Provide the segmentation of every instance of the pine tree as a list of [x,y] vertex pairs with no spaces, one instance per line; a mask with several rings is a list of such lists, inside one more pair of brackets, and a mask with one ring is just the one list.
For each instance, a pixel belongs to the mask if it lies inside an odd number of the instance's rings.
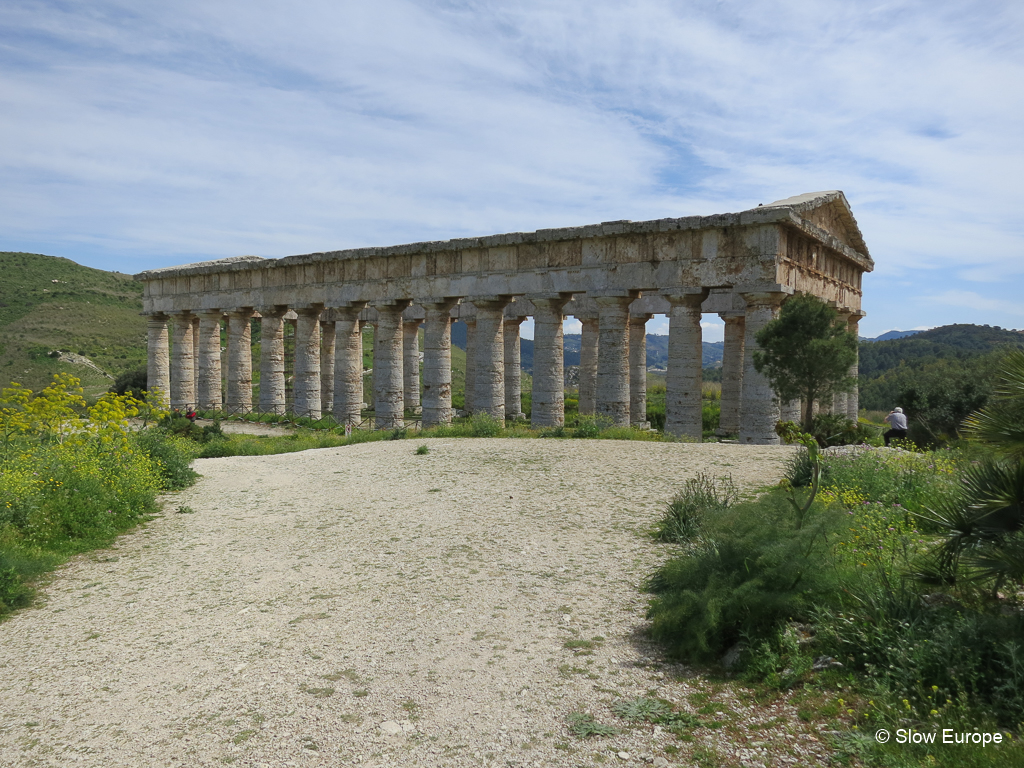
[[857,359],[858,340],[835,310],[816,297],[809,295],[797,295],[783,305],[778,318],[769,322],[754,336],[760,348],[753,355],[755,369],[766,377],[782,403],[803,398],[803,427],[806,432],[811,430],[814,400],[828,399],[837,392],[850,391],[855,382],[848,372]]

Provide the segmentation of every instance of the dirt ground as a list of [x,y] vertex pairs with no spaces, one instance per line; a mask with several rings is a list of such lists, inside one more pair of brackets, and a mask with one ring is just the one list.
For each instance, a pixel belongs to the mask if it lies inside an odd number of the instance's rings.
[[[672,550],[647,534],[683,481],[701,470],[731,478],[748,491],[778,481],[791,448],[579,440],[431,439],[382,442],[274,456],[198,460],[202,480],[188,490],[165,497],[165,514],[106,550],[78,558],[58,572],[36,605],[0,625],[0,764],[7,766],[447,766],[558,766],[690,764],[694,755],[714,755],[727,766],[817,765],[826,749],[786,702],[757,707],[735,686],[719,687],[666,660],[644,638],[646,596],[639,584]],[[631,725],[611,712],[614,702],[655,694],[722,725],[696,729],[689,743],[654,725]],[[582,739],[569,732],[567,716],[580,711],[621,730],[615,735]]]

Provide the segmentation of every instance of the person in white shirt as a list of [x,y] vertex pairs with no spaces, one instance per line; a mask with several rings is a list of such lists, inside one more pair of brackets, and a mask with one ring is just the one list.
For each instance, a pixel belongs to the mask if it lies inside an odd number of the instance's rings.
[[885,444],[888,448],[891,439],[898,438],[906,438],[908,433],[908,425],[907,418],[901,407],[896,407],[884,418],[884,422],[888,423],[891,428],[883,434]]

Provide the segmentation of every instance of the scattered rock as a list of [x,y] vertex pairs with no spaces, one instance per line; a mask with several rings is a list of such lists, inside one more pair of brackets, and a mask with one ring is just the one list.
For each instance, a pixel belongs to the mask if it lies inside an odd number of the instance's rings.
[[721,661],[721,665],[726,669],[731,669],[738,663],[741,656],[746,649],[745,645],[742,641],[735,644],[726,652]]
[[843,668],[843,664],[832,657],[823,655],[816,658],[813,663],[812,670],[818,672],[830,669],[836,669]]
[[624,751],[621,751],[617,753],[617,757],[621,760],[628,760],[630,759],[630,755],[629,753]]
[[385,721],[380,724],[379,727],[385,734],[394,735],[402,734],[404,731],[403,727],[398,722],[392,721]]
[[665,757],[661,756],[656,756],[653,761],[653,765],[657,768],[667,768],[671,765]]

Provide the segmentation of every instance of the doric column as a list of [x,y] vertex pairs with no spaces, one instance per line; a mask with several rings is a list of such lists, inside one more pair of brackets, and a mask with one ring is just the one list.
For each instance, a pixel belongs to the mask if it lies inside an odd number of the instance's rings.
[[701,320],[701,306],[708,294],[708,289],[696,288],[663,292],[671,305],[668,359],[668,369],[666,379],[666,433],[674,435],[686,435],[700,442],[702,438],[702,362],[703,358]]
[[756,333],[777,316],[779,309],[787,294],[780,292],[745,292],[741,294],[747,303],[745,323],[744,366],[741,417],[739,437],[742,444],[779,444],[779,438],[775,431],[780,414],[778,401],[767,379],[754,369],[753,354],[759,348],[755,339]]
[[231,413],[249,413],[252,409],[252,367],[251,328],[252,308],[240,308],[227,313],[227,342],[228,350],[227,395],[226,412]]
[[[859,376],[859,362],[856,358],[849,371],[849,375],[855,379],[855,383],[847,396],[846,403],[846,411],[848,418],[856,423],[859,419],[859,387],[856,381]],[[859,339],[859,321],[866,314],[862,311],[858,311],[851,314],[848,320],[848,325],[849,331]]]
[[221,326],[222,312],[218,310],[200,312],[200,342],[198,359],[199,377],[199,388],[198,395],[199,407],[205,410],[220,410],[223,403],[221,361]]
[[623,295],[598,295],[594,297],[599,309],[599,332],[595,414],[609,416],[615,426],[630,426],[629,345],[629,305],[636,297],[635,293]]
[[173,316],[173,363],[171,367],[171,408],[182,409],[196,406],[194,338],[192,328],[193,315],[187,312]]
[[170,403],[171,387],[171,378],[168,339],[167,315],[155,314],[147,317],[147,346],[148,354],[147,377],[147,390],[151,395],[151,404],[157,406],[168,407]]
[[198,394],[200,390],[200,384],[199,353],[201,345],[200,340],[200,319],[198,315],[193,315],[191,320],[192,326],[192,346],[194,358],[193,370],[194,384],[193,386],[194,398],[191,404],[197,407],[199,402]]
[[646,324],[654,316],[651,314],[631,314],[629,320],[630,413],[632,425],[641,428],[646,428],[650,426],[646,416],[647,359],[646,350]]
[[407,300],[393,300],[374,304],[378,314],[374,340],[374,401],[376,427],[393,429],[404,426],[403,347],[402,311],[411,303]]
[[333,400],[333,416],[338,423],[355,425],[361,422],[361,408],[363,400],[363,360],[362,325],[358,315],[365,306],[365,302],[359,302],[335,309],[335,346]]
[[414,413],[421,412],[420,389],[419,334],[420,320],[404,320],[403,325],[404,392],[404,410]]
[[474,394],[474,413],[485,413],[503,423],[505,416],[503,317],[504,309],[511,297],[493,296],[470,298],[477,310],[477,318],[475,340],[477,349]]
[[321,418],[320,344],[319,319],[323,306],[314,305],[308,307],[296,308],[294,388],[294,411],[297,416],[317,419]]
[[464,411],[468,414],[475,413],[475,399],[474,395],[476,384],[476,357],[477,353],[476,336],[477,319],[475,315],[469,317],[461,318],[467,328],[466,349],[466,362],[464,396]]
[[799,398],[790,402],[781,404],[780,409],[780,420],[786,422],[793,422],[799,425],[802,421],[802,410],[801,412],[802,402]]
[[422,426],[426,428],[450,423],[452,418],[451,383],[451,310],[459,299],[446,299],[438,301],[420,302],[426,311],[424,331],[423,391],[422,402]]
[[721,436],[730,435],[738,435],[740,426],[740,418],[744,363],[745,312],[724,312],[719,314],[724,322],[724,342],[722,372],[722,385],[720,407],[720,426],[716,433]]
[[284,341],[285,315],[288,307],[282,306],[260,307],[261,323],[260,373],[260,391],[259,404],[262,412],[282,415],[286,413],[286,394]]
[[571,299],[567,293],[530,297],[535,308],[534,321],[534,348],[531,423],[532,427],[552,427],[564,425],[564,386],[563,307]]
[[578,395],[579,399],[578,408],[580,415],[594,415],[596,411],[596,394],[598,367],[599,343],[599,323],[598,318],[586,317],[578,317],[582,326],[580,360],[578,383]]
[[375,362],[377,358],[377,319],[369,319],[362,323],[364,329],[369,326],[371,337],[371,365],[369,379],[369,389],[370,395],[368,408],[375,411],[376,375],[376,371]]
[[505,408],[506,418],[511,420],[522,418],[521,361],[520,327],[526,316],[506,317],[503,322]]
[[333,413],[336,342],[336,325],[333,319],[321,322],[320,375],[321,407],[322,413]]

